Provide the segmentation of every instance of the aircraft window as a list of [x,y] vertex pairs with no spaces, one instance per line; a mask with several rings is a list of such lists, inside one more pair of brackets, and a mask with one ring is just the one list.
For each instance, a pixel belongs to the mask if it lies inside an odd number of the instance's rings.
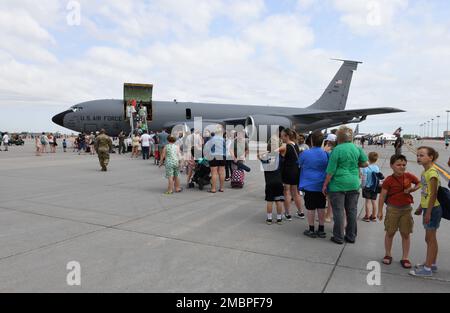
[[191,120],[192,118],[192,114],[191,109],[186,109],[186,118],[187,120]]
[[72,110],[74,112],[82,111],[84,109],[81,107],[73,107]]

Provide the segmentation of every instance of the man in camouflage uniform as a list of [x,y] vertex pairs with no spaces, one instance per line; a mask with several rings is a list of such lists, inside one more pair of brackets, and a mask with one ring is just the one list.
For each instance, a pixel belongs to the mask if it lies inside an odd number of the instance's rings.
[[100,130],[100,135],[96,138],[95,143],[95,149],[98,155],[99,161],[102,168],[101,171],[102,171],[106,172],[110,157],[110,155],[109,154],[112,148],[112,141],[110,137],[106,135],[106,133],[104,129]]

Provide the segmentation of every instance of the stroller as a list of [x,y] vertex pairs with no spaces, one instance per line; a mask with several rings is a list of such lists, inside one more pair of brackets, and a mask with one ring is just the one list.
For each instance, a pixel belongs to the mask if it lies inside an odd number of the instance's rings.
[[189,185],[190,188],[194,188],[196,183],[201,191],[205,187],[203,186],[211,184],[211,178],[210,173],[211,173],[208,161],[203,158],[196,161],[196,165],[194,170],[194,174]]

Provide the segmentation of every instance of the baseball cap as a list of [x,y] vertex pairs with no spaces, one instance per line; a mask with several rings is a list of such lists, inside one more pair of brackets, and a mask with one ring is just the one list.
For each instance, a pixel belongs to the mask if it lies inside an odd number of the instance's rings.
[[333,134],[328,134],[327,139],[326,137],[326,141],[336,142],[337,140],[337,136]]

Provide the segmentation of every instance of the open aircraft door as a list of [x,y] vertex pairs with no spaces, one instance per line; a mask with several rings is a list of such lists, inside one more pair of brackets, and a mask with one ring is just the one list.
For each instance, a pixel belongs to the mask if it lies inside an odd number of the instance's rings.
[[132,132],[136,129],[144,130],[148,130],[148,124],[152,122],[153,118],[152,96],[153,90],[153,84],[144,84],[124,83],[124,116],[125,120],[130,121]]

